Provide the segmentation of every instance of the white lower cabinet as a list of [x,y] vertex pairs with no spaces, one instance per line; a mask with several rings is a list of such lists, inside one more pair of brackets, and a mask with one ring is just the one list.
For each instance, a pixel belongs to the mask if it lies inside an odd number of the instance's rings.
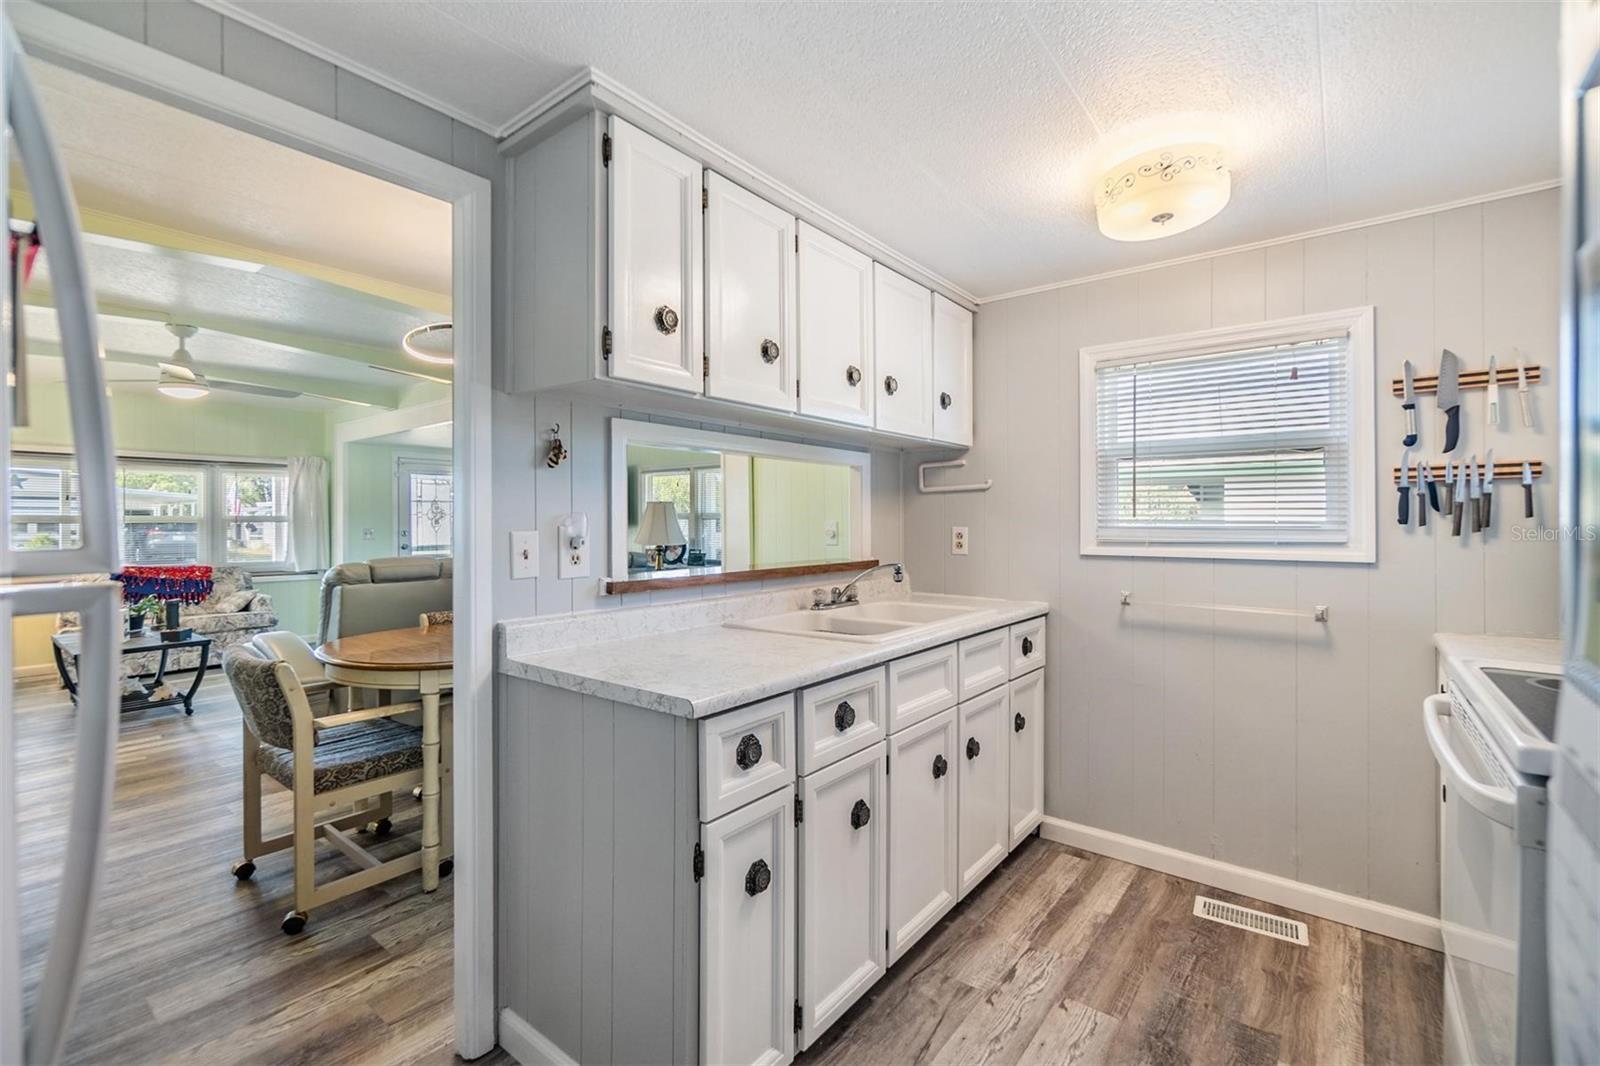
[[795,1030],[792,1007],[795,997],[795,838],[793,793],[785,788],[702,826],[703,872],[700,885],[701,955],[700,979],[701,1061],[720,1064],[783,1064],[793,1058]]
[[889,902],[888,906],[889,960],[893,964],[954,906],[957,898],[957,717],[953,707],[894,734],[888,738],[889,796]]
[[1011,722],[1009,712],[1009,687],[1003,686],[959,705],[958,792],[959,887],[957,897],[962,898],[1009,854],[1009,762]]
[[1037,670],[1009,683],[1010,739],[1009,764],[1009,847],[1014,848],[1043,821],[1043,731],[1045,704],[1045,671]]
[[884,974],[887,967],[887,804],[884,741],[800,779],[799,792],[803,805],[799,830],[799,1049],[804,1050]]

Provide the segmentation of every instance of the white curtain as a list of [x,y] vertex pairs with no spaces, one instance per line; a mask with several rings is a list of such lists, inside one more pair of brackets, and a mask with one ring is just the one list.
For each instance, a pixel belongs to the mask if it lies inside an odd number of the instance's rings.
[[300,456],[287,459],[290,502],[290,569],[305,571],[323,570],[328,566],[330,541],[329,520],[329,465],[326,459],[316,456]]

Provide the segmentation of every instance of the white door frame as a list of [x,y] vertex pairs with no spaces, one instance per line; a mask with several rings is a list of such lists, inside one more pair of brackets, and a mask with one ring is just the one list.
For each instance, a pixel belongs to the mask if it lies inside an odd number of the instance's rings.
[[454,1004],[457,1051],[466,1059],[481,1056],[495,1045],[492,676],[491,529],[478,514],[490,501],[491,186],[488,180],[30,0],[7,0],[6,9],[29,54],[65,65],[183,109],[452,203],[452,299],[456,358],[453,391],[455,510],[454,610],[458,619],[455,642],[455,873]]
[[342,557],[346,534],[346,514],[349,487],[348,483],[347,450],[349,445],[407,430],[430,427],[454,419],[453,399],[437,401],[386,411],[336,424],[333,429],[332,451],[332,541],[334,562],[350,561]]

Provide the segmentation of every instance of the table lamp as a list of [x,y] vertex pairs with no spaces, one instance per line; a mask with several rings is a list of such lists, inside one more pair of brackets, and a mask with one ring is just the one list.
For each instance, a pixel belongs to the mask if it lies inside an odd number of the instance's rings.
[[653,501],[646,503],[635,538],[635,545],[646,549],[647,555],[654,569],[659,570],[663,567],[665,548],[686,545],[686,539],[672,503],[668,501]]

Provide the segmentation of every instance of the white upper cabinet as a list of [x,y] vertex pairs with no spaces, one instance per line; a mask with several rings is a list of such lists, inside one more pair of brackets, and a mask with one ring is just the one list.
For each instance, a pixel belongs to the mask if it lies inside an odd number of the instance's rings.
[[973,313],[938,294],[934,294],[932,318],[933,382],[932,395],[933,436],[936,440],[969,448],[973,440]]
[[932,433],[931,399],[932,337],[931,291],[875,262],[874,267],[874,304],[876,375],[875,426],[882,431],[927,439]]
[[875,394],[873,264],[870,258],[801,220],[798,224],[799,243],[799,351],[802,360],[799,409],[802,414],[864,426],[872,426]]
[[713,397],[784,411],[796,409],[796,222],[794,217],[715,173],[707,172],[705,220],[707,316],[707,394]]
[[701,196],[702,168],[698,162],[612,115],[609,121],[611,157],[608,169],[609,227],[609,323],[612,350],[607,361],[611,377],[694,393],[702,392],[701,289],[704,265]]

